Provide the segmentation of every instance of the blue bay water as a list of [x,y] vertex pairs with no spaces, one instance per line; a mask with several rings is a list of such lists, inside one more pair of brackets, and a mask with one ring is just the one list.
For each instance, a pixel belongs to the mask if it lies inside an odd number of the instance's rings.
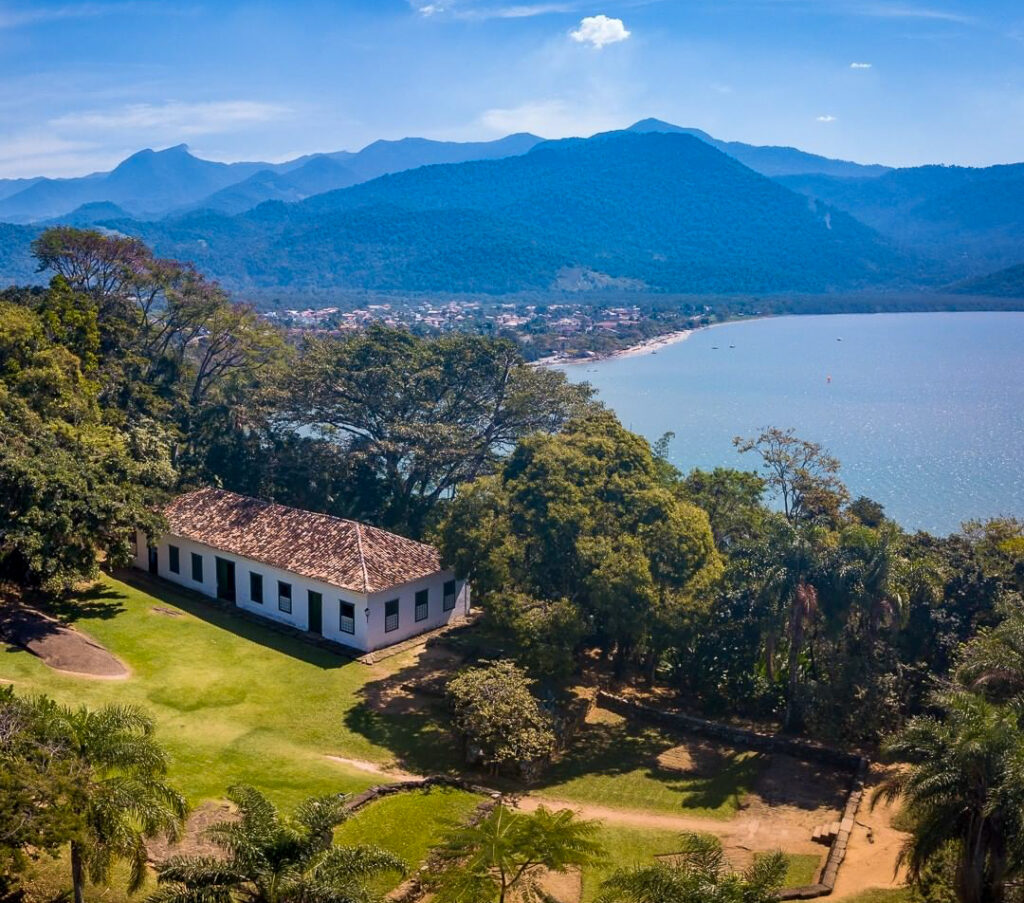
[[755,469],[756,459],[736,453],[732,438],[752,436],[765,426],[792,427],[800,437],[820,442],[843,462],[842,476],[853,494],[873,497],[904,527],[948,534],[968,518],[1010,515],[1024,518],[1024,313],[972,312],[782,317],[725,324],[693,333],[688,339],[651,353],[564,366],[570,380],[588,380],[625,425],[653,440],[669,430],[676,434],[669,450],[672,463],[684,470],[725,466]]

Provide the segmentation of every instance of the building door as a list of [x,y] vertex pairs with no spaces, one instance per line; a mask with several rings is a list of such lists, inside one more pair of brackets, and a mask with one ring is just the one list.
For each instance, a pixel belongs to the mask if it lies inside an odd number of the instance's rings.
[[313,633],[322,634],[322,593],[310,590],[308,593],[308,630]]
[[153,575],[158,575],[158,548],[150,545],[148,548],[148,572]]
[[235,566],[233,561],[215,557],[217,597],[229,601],[234,602],[236,598],[235,581]]

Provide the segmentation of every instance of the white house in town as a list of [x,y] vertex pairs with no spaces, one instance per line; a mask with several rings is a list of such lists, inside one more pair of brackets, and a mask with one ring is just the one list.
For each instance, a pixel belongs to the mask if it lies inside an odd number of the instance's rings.
[[358,522],[283,506],[209,487],[180,496],[164,509],[169,531],[152,545],[140,530],[136,537],[135,566],[165,579],[237,605],[241,609],[365,652],[383,648],[464,617],[470,610],[470,587],[442,566],[438,549]]

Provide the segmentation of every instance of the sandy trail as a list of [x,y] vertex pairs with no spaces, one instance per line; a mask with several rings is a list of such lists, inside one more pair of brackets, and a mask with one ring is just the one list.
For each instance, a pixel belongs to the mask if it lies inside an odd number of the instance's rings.
[[422,780],[424,776],[415,774],[396,768],[390,768],[368,760],[357,759],[331,755],[325,755],[327,759],[368,773],[392,779],[396,781],[405,781]]

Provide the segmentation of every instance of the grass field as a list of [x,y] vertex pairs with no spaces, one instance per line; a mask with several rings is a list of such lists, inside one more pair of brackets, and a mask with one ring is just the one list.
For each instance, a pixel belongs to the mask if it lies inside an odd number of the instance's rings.
[[750,791],[763,763],[762,755],[749,751],[728,751],[692,775],[661,766],[658,756],[682,743],[684,739],[657,727],[627,721],[598,709],[598,720],[587,725],[577,738],[569,754],[555,765],[542,779],[543,793],[560,799],[611,807],[726,819],[734,815],[743,796]]
[[161,585],[157,596],[109,578],[65,608],[76,624],[121,658],[133,671],[128,679],[116,681],[81,678],[56,672],[28,653],[11,650],[0,655],[0,678],[12,681],[20,692],[46,693],[66,703],[97,707],[109,702],[140,705],[153,714],[158,724],[157,736],[171,756],[171,780],[193,801],[220,796],[233,783],[251,783],[287,808],[308,795],[365,789],[383,779],[325,758],[328,753],[385,764],[395,759],[392,750],[379,741],[400,731],[408,743],[416,743],[421,764],[447,768],[458,760],[454,743],[439,725],[414,722],[396,726],[364,707],[362,691],[378,674],[373,668],[285,636],[196,601],[189,595]]
[[604,824],[595,838],[604,847],[605,853],[601,858],[600,864],[584,868],[582,875],[582,903],[589,903],[597,897],[601,883],[617,869],[651,864],[656,856],[678,852],[680,848],[680,834],[676,831]]
[[[383,847],[403,858],[412,872],[423,863],[430,848],[438,842],[446,830],[467,820],[482,799],[477,795],[456,789],[436,787],[426,791],[398,794],[381,799],[362,809],[335,831],[335,842],[344,845],[370,844]],[[382,880],[375,889],[383,893],[390,890],[399,883],[399,876],[395,875]]]

